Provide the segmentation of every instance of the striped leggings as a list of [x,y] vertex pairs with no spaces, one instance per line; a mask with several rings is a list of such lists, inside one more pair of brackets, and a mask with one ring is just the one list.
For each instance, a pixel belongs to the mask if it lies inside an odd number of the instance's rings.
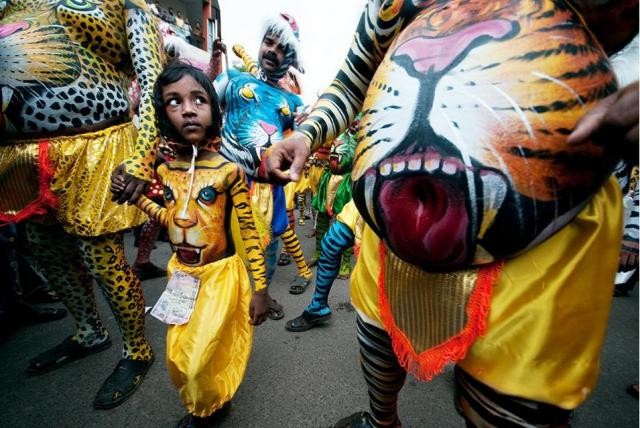
[[[570,427],[572,412],[552,405],[503,394],[480,382],[456,366],[455,370],[456,388],[456,406],[468,427]],[[406,377],[406,372],[399,364],[392,348],[391,339],[385,331],[365,322],[358,315],[357,320],[357,333],[361,357],[361,366],[368,389],[370,409],[369,421],[373,427],[395,427],[400,425],[397,409],[398,396]]]

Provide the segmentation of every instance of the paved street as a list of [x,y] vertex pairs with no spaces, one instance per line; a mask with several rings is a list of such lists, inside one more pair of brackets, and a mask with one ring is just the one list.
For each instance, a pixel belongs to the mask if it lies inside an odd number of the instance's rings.
[[[244,381],[233,401],[232,411],[220,427],[327,427],[343,416],[367,408],[366,388],[360,372],[355,334],[355,314],[349,304],[347,281],[336,281],[330,300],[335,315],[329,325],[302,333],[290,333],[284,330],[285,321],[299,314],[312,296],[312,287],[299,297],[288,294],[288,281],[294,274],[294,266],[278,268],[271,293],[285,307],[286,319],[268,322],[256,330],[253,352]],[[100,298],[100,309],[114,340],[114,347],[41,376],[27,376],[24,370],[32,356],[57,344],[74,330],[70,317],[59,321],[20,328],[5,342],[0,345],[1,388],[0,393],[0,427],[173,427],[184,413],[168,376],[164,359],[166,327],[152,316],[147,317],[147,332],[156,353],[156,361],[137,393],[127,402],[114,410],[98,411],[92,408],[93,397],[120,357],[121,340],[114,320],[104,301]],[[625,392],[626,385],[638,380],[638,293],[636,288],[631,297],[615,299],[602,363],[601,377],[597,390],[575,416],[574,426],[579,428],[614,427],[638,427],[638,401]],[[454,411],[452,395],[452,371],[448,371],[431,383],[420,383],[409,377],[401,395],[400,413],[404,427],[459,427],[464,425]],[[147,305],[152,305],[164,289],[166,279],[156,279],[143,283]],[[167,243],[159,243],[152,257],[157,264],[165,264],[170,252]],[[297,229],[307,256],[312,255],[313,241],[305,236],[311,230],[309,225]],[[127,235],[128,253],[133,256],[132,235]],[[585,284],[585,293],[590,287],[609,286],[605,284]]]

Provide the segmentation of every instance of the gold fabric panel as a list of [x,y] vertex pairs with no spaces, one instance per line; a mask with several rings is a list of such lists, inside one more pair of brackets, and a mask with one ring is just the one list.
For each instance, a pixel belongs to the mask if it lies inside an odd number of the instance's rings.
[[467,321],[466,312],[466,305],[477,278],[477,268],[451,273],[427,273],[416,267],[401,260],[390,251],[387,250],[385,260],[385,291],[394,320],[397,325],[409,339],[418,354],[443,342],[462,331]]
[[39,148],[38,144],[16,144],[18,145],[4,146],[0,147],[0,212],[10,215],[15,215],[31,202],[39,198],[38,152]]
[[[50,141],[49,157],[55,173],[50,187],[59,201],[54,213],[57,220],[68,233],[80,236],[98,236],[119,231],[142,224],[148,217],[133,205],[120,205],[111,201],[110,184],[110,176],[114,168],[133,155],[135,138],[135,127],[130,123],[110,127],[100,131],[77,135],[52,138],[48,140],[22,141],[15,141],[15,145],[0,148],[0,192],[14,195],[8,199],[3,193],[2,206],[33,200],[33,190],[29,189],[35,179],[35,191],[37,196],[37,158],[38,144],[42,141]],[[12,174],[10,184],[12,188],[6,191],[4,185],[8,176],[6,171],[19,171]]]

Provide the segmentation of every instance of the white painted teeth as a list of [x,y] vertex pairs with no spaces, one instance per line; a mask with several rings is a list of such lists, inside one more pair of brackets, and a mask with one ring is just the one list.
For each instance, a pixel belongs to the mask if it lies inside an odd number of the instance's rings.
[[391,172],[392,167],[391,162],[385,161],[380,167],[380,174],[383,176],[388,176]]
[[393,162],[393,172],[400,172],[404,170],[405,168],[406,163],[404,161],[401,161],[397,162]]
[[181,250],[188,251],[193,251],[198,255],[200,255],[202,250],[201,248],[189,247],[177,246],[173,246],[172,244],[174,252]]
[[425,162],[424,167],[427,172],[432,172],[439,168],[440,164],[440,159],[436,158],[432,158],[425,160]]
[[442,170],[445,174],[450,175],[454,175],[457,171],[457,166],[455,162],[445,160],[444,162],[443,160]]
[[4,112],[7,110],[9,103],[13,94],[13,89],[9,87],[5,86],[3,86],[1,90],[2,92],[2,110],[0,111]]
[[425,172],[431,173],[439,171],[446,175],[456,175],[461,169],[461,162],[455,158],[443,158],[435,153],[432,152],[424,154],[416,154],[408,156],[399,156],[395,158],[384,160],[379,167],[379,174],[385,177],[391,174],[398,174],[404,171],[421,171],[423,168]]
[[483,212],[483,220],[478,235],[481,240],[487,231],[491,226],[506,197],[507,191],[507,186],[503,178],[494,173],[487,173],[485,174],[481,174],[482,186],[482,197],[483,205],[481,208]]
[[412,171],[417,171],[421,168],[422,164],[422,158],[420,157],[414,157],[409,160],[407,165],[409,170]]
[[373,204],[374,199],[373,192],[376,180],[375,174],[366,174],[365,177],[364,190],[366,207],[369,215],[369,217],[374,224],[376,228],[379,228],[376,222],[376,218],[374,214]]

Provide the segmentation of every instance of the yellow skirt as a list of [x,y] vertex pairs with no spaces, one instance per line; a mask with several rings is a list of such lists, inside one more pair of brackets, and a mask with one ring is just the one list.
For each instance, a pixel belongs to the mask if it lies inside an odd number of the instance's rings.
[[[621,197],[617,182],[611,178],[574,220],[547,240],[531,250],[506,262],[493,289],[485,334],[473,343],[465,359],[457,362],[463,369],[482,382],[503,393],[548,403],[567,409],[573,409],[582,403],[594,389],[599,369],[599,355],[602,348],[612,297],[612,285],[618,263],[621,234]],[[382,323],[378,302],[379,240],[369,227],[365,227],[358,261],[351,278],[351,300],[365,321],[381,327]]]
[[284,190],[286,205],[286,210],[289,211],[295,209],[295,195],[297,191],[297,184],[300,182],[291,182],[284,186]]
[[311,165],[309,169],[308,176],[308,187],[311,191],[314,196],[317,194],[318,190],[319,183],[325,169],[323,166],[315,165]]
[[253,329],[249,322],[249,307],[251,299],[251,289],[246,269],[240,257],[235,255],[201,267],[188,267],[181,264],[174,255],[169,261],[168,270],[170,277],[176,271],[180,271],[200,279],[200,286],[194,309],[189,322],[183,325],[173,325],[168,328],[166,349],[168,370],[173,383],[178,388],[180,399],[190,414],[201,417],[207,416],[222,407],[224,403],[232,399],[244,376],[252,346]]
[[[42,197],[42,192],[51,192],[56,201],[51,212],[67,232],[79,236],[92,237],[123,230],[143,223],[148,217],[134,206],[120,205],[111,201],[110,176],[115,167],[131,157],[134,151],[135,129],[130,122],[95,132],[77,135],[35,140],[12,141],[12,145],[0,147],[0,194],[4,195],[0,204],[0,213],[17,217],[23,209]],[[43,189],[39,174],[43,174],[45,163],[49,164],[52,175],[48,189]],[[36,214],[43,214],[43,210],[29,209]]]

